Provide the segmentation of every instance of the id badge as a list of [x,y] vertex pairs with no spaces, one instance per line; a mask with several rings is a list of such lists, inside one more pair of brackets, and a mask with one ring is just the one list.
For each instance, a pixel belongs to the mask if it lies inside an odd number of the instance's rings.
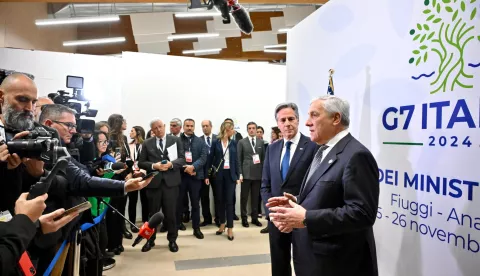
[[259,157],[259,155],[258,154],[254,154],[252,157],[254,165],[255,164],[257,164],[261,163]]
[[7,222],[11,220],[12,218],[12,216],[8,210],[6,211],[0,212],[0,222]]
[[186,162],[192,162],[192,153],[190,151],[186,151],[185,154]]
[[230,168],[229,164],[229,160],[225,160],[224,165],[224,169],[229,169]]

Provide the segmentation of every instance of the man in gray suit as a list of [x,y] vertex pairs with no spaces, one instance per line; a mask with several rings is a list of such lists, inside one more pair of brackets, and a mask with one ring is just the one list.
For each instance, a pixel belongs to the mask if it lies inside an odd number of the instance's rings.
[[[176,218],[176,208],[179,190],[179,186],[181,183],[181,176],[180,171],[186,163],[183,144],[178,137],[171,135],[166,135],[165,129],[165,125],[160,119],[155,119],[150,123],[151,129],[156,136],[145,140],[138,161],[139,168],[146,170],[148,173],[154,171],[160,172],[153,178],[147,191],[148,204],[150,217],[162,209],[165,217],[164,222],[168,231],[167,238],[169,242],[169,248],[171,252],[178,252],[178,246],[176,242],[178,232]],[[155,244],[156,230],[152,237],[144,246],[141,252],[148,252]],[[176,152],[168,152],[176,149]]]
[[251,210],[252,224],[262,227],[262,225],[258,220],[258,212],[259,214],[258,206],[262,176],[263,160],[264,160],[265,152],[264,142],[256,137],[257,125],[253,122],[249,122],[247,125],[248,137],[240,140],[237,146],[237,157],[240,170],[241,192],[241,211],[242,225],[245,227],[249,227],[247,216],[247,204],[249,195],[251,192]]
[[379,172],[377,164],[371,152],[349,133],[349,103],[334,96],[324,96],[313,101],[310,106],[308,119],[306,125],[310,128],[311,140],[321,145],[316,154],[304,179],[298,196],[294,197],[290,194],[269,199],[267,206],[271,208],[270,218],[278,229],[283,232],[293,232],[293,247],[295,274],[299,276],[319,275],[324,276],[378,276],[376,251],[373,228],[377,213],[379,194]]

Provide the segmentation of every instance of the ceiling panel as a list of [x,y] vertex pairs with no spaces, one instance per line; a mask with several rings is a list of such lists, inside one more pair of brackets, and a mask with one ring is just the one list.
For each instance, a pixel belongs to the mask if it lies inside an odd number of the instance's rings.
[[160,13],[145,13],[133,14],[129,17],[131,17],[132,27],[134,35],[164,34],[168,34],[175,33],[176,31],[172,12],[162,12]]
[[168,41],[166,42],[146,43],[137,45],[138,47],[138,51],[140,52],[147,53],[162,54],[166,54],[171,51],[170,50],[170,49]]
[[285,20],[285,25],[288,27],[292,27],[296,25],[296,24],[300,22],[309,15],[315,11],[315,7],[313,6],[305,6],[303,7],[287,7],[283,9],[284,16]]

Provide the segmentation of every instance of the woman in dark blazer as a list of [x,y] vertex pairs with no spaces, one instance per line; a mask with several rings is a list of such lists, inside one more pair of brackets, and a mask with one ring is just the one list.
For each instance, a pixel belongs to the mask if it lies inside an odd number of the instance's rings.
[[211,169],[209,176],[206,176],[205,183],[209,186],[209,181],[208,177],[212,177],[213,174],[216,179],[216,206],[218,206],[218,216],[221,224],[219,229],[215,234],[220,235],[228,228],[227,236],[230,241],[233,241],[234,237],[233,232],[234,208],[235,185],[239,183],[239,169],[237,159],[237,146],[235,141],[229,139],[234,133],[233,123],[227,122],[222,123],[219,134],[212,144],[210,153],[207,160],[207,168]]

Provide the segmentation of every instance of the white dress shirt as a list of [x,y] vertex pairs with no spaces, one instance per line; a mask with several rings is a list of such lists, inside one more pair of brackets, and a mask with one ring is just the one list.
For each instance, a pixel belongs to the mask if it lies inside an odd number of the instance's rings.
[[323,152],[322,158],[321,163],[331,150],[338,142],[349,134],[349,130],[347,129],[345,129],[340,132],[329,141],[327,143],[328,148],[323,151]]
[[280,169],[282,165],[282,161],[285,154],[286,148],[286,143],[287,141],[291,141],[292,143],[290,146],[290,156],[289,165],[293,157],[299,142],[301,136],[300,132],[296,132],[298,133],[290,140],[286,140],[288,139],[284,138],[284,143],[282,151],[279,166],[280,164]]
[[161,150],[159,144],[160,142],[160,138],[158,137],[156,137],[156,145],[158,149],[159,149],[163,152],[165,151],[166,143],[166,135],[165,135],[161,138],[162,140],[163,149],[162,147]]

